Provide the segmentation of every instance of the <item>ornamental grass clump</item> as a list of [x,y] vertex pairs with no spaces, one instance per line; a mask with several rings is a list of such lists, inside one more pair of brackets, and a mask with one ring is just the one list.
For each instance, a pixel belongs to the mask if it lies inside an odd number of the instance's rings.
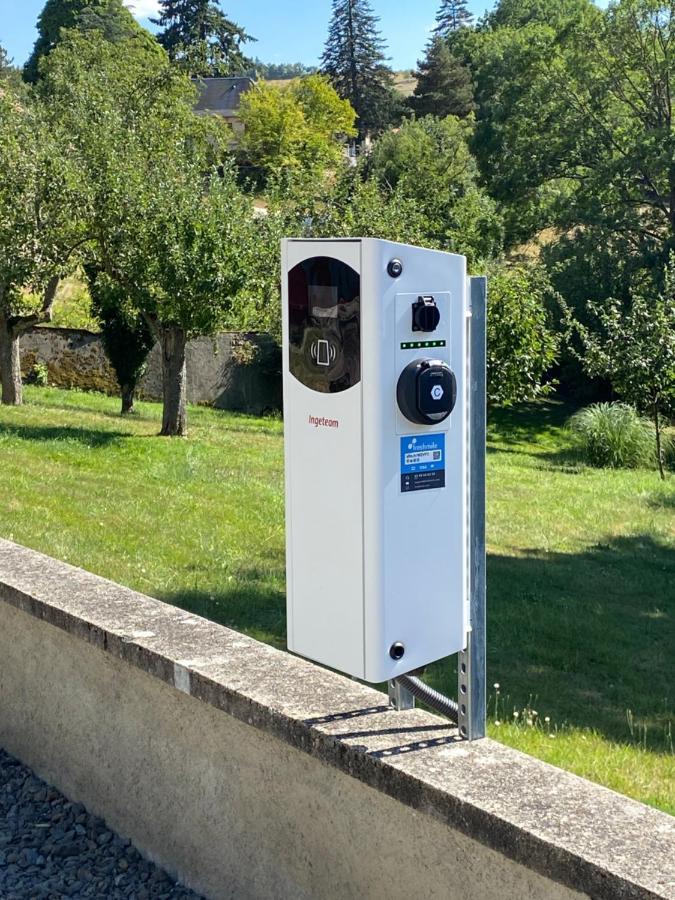
[[574,436],[577,447],[588,464],[597,467],[620,468],[630,468],[653,467],[656,463],[654,449],[654,429],[650,422],[642,417],[630,405],[620,402],[594,404],[581,410],[571,417],[567,425]]

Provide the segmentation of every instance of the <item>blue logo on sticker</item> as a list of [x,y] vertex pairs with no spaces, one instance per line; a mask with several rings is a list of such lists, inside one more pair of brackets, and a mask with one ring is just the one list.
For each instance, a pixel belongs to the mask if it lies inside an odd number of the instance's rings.
[[441,470],[445,468],[445,433],[432,435],[418,435],[408,436],[400,438],[401,462],[401,475],[419,472]]

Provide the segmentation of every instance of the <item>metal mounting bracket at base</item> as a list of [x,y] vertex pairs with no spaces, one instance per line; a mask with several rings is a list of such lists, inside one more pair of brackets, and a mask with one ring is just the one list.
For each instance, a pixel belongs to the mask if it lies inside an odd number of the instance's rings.
[[415,706],[415,698],[411,692],[405,688],[396,680],[390,680],[388,683],[388,693],[390,706],[398,711],[413,709]]

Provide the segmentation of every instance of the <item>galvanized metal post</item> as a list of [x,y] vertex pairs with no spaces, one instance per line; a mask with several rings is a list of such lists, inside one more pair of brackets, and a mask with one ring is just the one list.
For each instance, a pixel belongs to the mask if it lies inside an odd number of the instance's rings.
[[460,735],[467,740],[476,740],[486,735],[486,578],[485,511],[486,493],[485,478],[486,430],[486,341],[487,279],[483,277],[471,277],[470,283],[471,315],[469,321],[469,434],[470,482],[469,486],[470,542],[470,599],[469,630],[467,648],[458,654],[458,701],[459,709],[458,724]]

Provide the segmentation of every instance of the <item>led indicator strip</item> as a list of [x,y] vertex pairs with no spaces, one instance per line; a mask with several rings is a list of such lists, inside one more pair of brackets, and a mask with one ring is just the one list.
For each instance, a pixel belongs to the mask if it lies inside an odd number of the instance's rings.
[[437,340],[435,341],[424,341],[402,342],[400,346],[403,349],[419,349],[423,348],[446,347],[446,340]]

